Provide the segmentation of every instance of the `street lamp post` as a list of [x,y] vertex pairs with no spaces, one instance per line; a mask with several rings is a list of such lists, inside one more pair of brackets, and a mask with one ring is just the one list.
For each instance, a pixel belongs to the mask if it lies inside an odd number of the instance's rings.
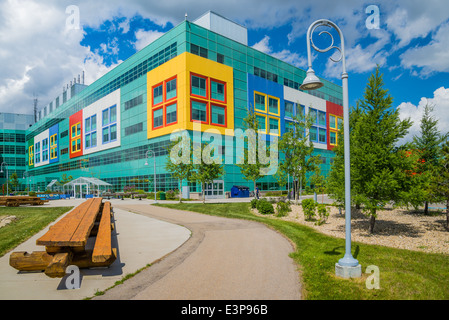
[[148,166],[148,153],[150,153],[151,151],[152,155],[154,164],[154,195],[155,203],[157,203],[156,186],[156,164],[155,155],[154,151],[150,150],[148,150],[145,155],[146,160],[145,165]]
[[6,182],[7,186],[6,191],[6,195],[8,195],[9,185],[8,180],[9,182],[8,169],[8,164],[6,162],[2,162],[2,164],[0,166],[0,173],[3,173],[3,166],[5,166],[6,170]]
[[[334,49],[339,51],[340,55],[339,59],[329,58],[334,62],[342,61],[342,69],[343,108],[344,126],[344,152],[345,174],[345,256],[337,262],[335,266],[336,275],[346,278],[361,277],[361,266],[357,260],[351,255],[351,195],[350,172],[350,150],[349,127],[348,76],[346,69],[344,42],[344,37],[338,26],[334,23],[325,19],[320,19],[311,24],[307,32],[308,71],[303,83],[299,88],[303,90],[315,90],[321,88],[323,84],[316,75],[312,67],[311,46],[317,51],[322,53]],[[324,49],[320,49],[314,44],[312,36],[315,29],[320,26],[325,26],[333,28],[338,32],[341,40],[341,48],[334,46],[334,40],[332,34],[327,31],[321,31],[319,35],[324,33],[329,35],[332,39],[330,46]]]

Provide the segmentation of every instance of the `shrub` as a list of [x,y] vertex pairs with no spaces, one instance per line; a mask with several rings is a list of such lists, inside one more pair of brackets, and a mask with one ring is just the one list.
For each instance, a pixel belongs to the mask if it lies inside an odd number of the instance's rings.
[[258,200],[256,199],[252,199],[250,205],[251,203],[251,208],[253,208],[253,209],[257,207]]
[[176,199],[176,195],[175,191],[171,190],[170,190],[166,192],[166,199],[169,200],[174,200]]
[[314,199],[304,199],[301,203],[305,217],[305,219],[309,221],[314,219],[317,203]]
[[257,210],[262,214],[273,214],[274,212],[274,208],[272,204],[266,200],[264,199],[262,199],[257,202]]
[[287,216],[288,214],[291,210],[290,203],[288,202],[284,202],[280,201],[279,203],[278,201],[276,208],[277,212],[277,216],[280,217]]
[[314,224],[318,225],[321,225],[325,223],[329,215],[329,211],[328,207],[324,204],[318,204],[317,207],[317,211],[319,218],[319,220]]

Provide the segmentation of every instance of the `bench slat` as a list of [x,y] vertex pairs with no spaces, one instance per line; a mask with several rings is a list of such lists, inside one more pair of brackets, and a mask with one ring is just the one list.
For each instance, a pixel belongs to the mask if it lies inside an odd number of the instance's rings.
[[[80,241],[78,237],[75,242],[72,242],[73,235],[76,233],[80,225],[83,221],[90,208],[93,204],[98,206],[98,201],[94,204],[94,199],[89,199],[81,204],[60,220],[56,224],[51,227],[49,231],[36,241],[36,245],[55,246],[83,246],[87,240],[88,234],[84,241]],[[101,202],[101,198],[99,198],[100,204]]]
[[79,245],[84,246],[86,243],[92,229],[94,225],[96,218],[99,213],[102,202],[102,198],[93,198],[93,201],[91,205],[82,220],[79,224],[77,230],[72,236],[70,241],[71,241],[73,245]]
[[102,214],[93,252],[92,259],[93,262],[104,262],[111,258],[112,254],[111,231],[111,206],[110,202],[105,202],[103,208]]

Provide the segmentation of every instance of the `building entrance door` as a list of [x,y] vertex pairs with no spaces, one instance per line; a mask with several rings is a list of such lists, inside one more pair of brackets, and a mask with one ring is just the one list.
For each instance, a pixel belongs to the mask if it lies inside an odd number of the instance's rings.
[[208,199],[220,199],[225,198],[224,189],[224,181],[222,180],[214,180],[213,183],[206,183],[205,186],[205,198]]

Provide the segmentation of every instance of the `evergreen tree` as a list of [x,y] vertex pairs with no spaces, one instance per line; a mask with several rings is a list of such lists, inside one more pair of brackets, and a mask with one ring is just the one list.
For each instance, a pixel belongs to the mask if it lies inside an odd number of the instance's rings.
[[[373,233],[378,210],[384,208],[387,203],[403,201],[403,197],[410,185],[410,172],[412,168],[413,158],[407,156],[406,147],[397,147],[397,142],[406,135],[411,125],[410,119],[400,120],[398,109],[392,107],[393,99],[383,87],[383,78],[377,66],[375,73],[371,75],[364,94],[364,99],[357,101],[357,108],[353,109],[353,114],[350,118],[351,168],[351,187],[352,199],[355,204],[363,206],[363,210],[370,218],[369,232]],[[337,194],[341,202],[344,191],[344,140],[340,138],[332,171],[337,170],[330,175],[333,193],[337,187],[341,190]]]
[[431,192],[438,196],[442,197],[446,202],[446,228],[449,232],[449,141],[447,137],[445,142],[441,149],[441,156],[437,164],[434,168],[435,172],[432,176]]
[[421,175],[420,180],[421,184],[417,184],[422,188],[416,192],[417,196],[415,200],[417,202],[424,202],[424,214],[428,215],[428,200],[430,199],[434,200],[433,193],[432,195],[430,186],[431,180],[431,174],[437,166],[441,149],[440,145],[442,144],[443,138],[439,132],[437,127],[438,123],[438,119],[435,119],[432,115],[433,109],[433,105],[426,104],[420,126],[420,135],[413,137],[413,141],[416,151],[419,155],[419,159],[417,167],[416,174]]

